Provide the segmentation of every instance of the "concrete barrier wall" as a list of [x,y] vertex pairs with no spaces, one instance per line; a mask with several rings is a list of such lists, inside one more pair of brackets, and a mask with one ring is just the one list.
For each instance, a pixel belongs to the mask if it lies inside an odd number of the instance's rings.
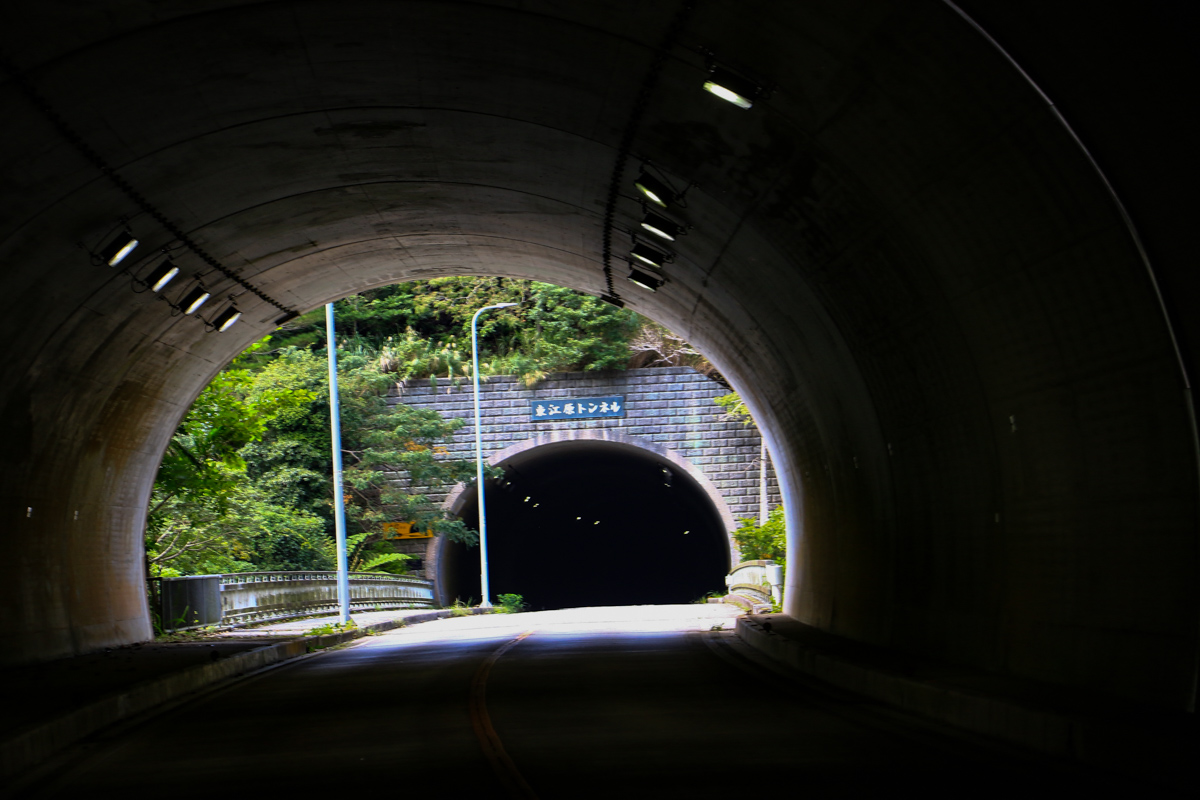
[[738,563],[725,578],[729,594],[745,597],[757,604],[762,604],[769,607],[772,602],[782,602],[781,586],[778,581],[779,577],[777,563],[771,560],[753,560]]
[[219,624],[222,615],[221,575],[204,575],[163,579],[160,584],[161,623],[165,631]]

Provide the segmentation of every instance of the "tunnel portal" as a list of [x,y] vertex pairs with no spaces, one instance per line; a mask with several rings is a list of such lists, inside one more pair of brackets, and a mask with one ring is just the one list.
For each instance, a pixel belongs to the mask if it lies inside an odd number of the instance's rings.
[[[552,609],[578,606],[691,602],[722,587],[729,567],[729,543],[720,514],[699,484],[677,465],[649,451],[613,442],[574,441],[550,444],[525,451],[504,462],[505,479],[486,482],[489,570],[492,598],[504,593],[521,594],[533,609]],[[479,548],[447,543],[443,549],[438,570],[445,597],[463,599],[480,597]],[[474,528],[479,507],[474,489],[464,492],[458,513]]]

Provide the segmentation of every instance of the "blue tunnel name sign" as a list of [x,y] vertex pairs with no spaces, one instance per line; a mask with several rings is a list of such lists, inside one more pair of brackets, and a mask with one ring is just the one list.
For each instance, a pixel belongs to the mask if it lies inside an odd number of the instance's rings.
[[609,397],[570,399],[538,400],[531,401],[531,421],[538,421],[572,419],[625,417],[625,404],[623,396],[611,396]]

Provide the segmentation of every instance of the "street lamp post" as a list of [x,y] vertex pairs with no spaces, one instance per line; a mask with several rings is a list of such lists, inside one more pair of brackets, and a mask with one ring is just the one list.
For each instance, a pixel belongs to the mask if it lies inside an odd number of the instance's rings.
[[478,524],[481,566],[481,588],[482,598],[481,607],[491,607],[487,555],[486,523],[482,450],[482,426],[479,395],[480,388],[478,347],[477,338],[477,320],[482,312],[492,309],[516,306],[518,303],[501,303],[481,308],[475,312],[471,322],[473,362],[475,431],[477,472]]
[[345,624],[350,620],[349,607],[348,567],[347,562],[342,454],[340,427],[340,411],[336,346],[334,304],[329,302],[326,306],[327,350],[331,420],[331,434],[333,465],[333,486],[334,490],[337,581],[337,591],[340,623]]

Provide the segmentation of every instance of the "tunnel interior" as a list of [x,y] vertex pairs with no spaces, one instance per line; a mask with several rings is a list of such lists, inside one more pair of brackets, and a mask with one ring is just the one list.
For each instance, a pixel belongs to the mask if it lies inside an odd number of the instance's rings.
[[[833,637],[1016,680],[1033,680],[1169,709],[1196,708],[1198,447],[1191,391],[1200,315],[1171,312],[1195,306],[1195,269],[1187,255],[1163,270],[1160,254],[1193,252],[1189,227],[1145,176],[1146,157],[1187,127],[1146,125],[1143,88],[1177,92],[1175,72],[1141,85],[1125,77],[1150,61],[1119,51],[1080,62],[1074,42],[1090,35],[1072,4],[1059,3],[1062,25],[1040,25],[1042,3],[906,2],[705,3],[344,1],[93,3],[13,3],[0,32],[0,151],[6,159],[0,209],[7,356],[0,365],[0,638],[0,663],[26,664],[150,639],[143,551],[145,513],[159,460],[188,405],[231,357],[293,315],[376,286],[453,274],[532,278],[611,298],[675,331],[707,355],[761,423],[782,487],[789,537],[785,613]],[[675,188],[666,214],[689,231],[670,246],[655,292],[629,283],[632,238],[645,211],[633,182],[643,172]],[[770,89],[747,110],[702,89],[713,59]],[[1027,47],[1054,57],[1028,72],[968,16],[981,8]],[[142,241],[126,272],[88,258],[126,224]],[[182,273],[159,295],[137,286],[169,254]],[[1138,57],[1123,31],[1143,12],[1130,3],[1105,28]],[[200,281],[214,299],[191,315],[183,302]],[[225,333],[212,323],[232,306],[244,317]],[[1152,219],[1159,235],[1143,241],[1133,225]],[[1048,95],[1032,82],[1058,75],[1060,90]]]
[[[658,455],[627,445],[591,441],[557,443],[534,448],[505,462],[505,478],[485,482],[490,590],[493,600],[502,593],[519,593],[534,610],[603,605],[687,603],[722,588],[729,565],[728,539],[720,515],[702,487],[679,466]],[[438,571],[444,597],[464,599],[481,597],[479,548],[446,543]],[[463,493],[458,513],[473,529],[478,523],[478,501],[474,488]]]

